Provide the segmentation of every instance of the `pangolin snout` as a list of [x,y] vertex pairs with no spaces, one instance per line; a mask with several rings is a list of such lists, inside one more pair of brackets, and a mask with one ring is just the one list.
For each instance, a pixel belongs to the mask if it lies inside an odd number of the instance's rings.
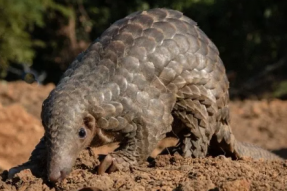
[[63,180],[70,174],[71,170],[71,168],[65,168],[61,170],[52,170],[49,174],[48,179],[49,177],[49,181],[54,182],[59,182]]
[[72,169],[74,162],[73,157],[67,157],[67,155],[63,155],[66,157],[64,157],[57,155],[51,155],[51,161],[48,165],[48,177],[49,181],[54,182],[59,182],[63,180],[69,175],[72,170]]

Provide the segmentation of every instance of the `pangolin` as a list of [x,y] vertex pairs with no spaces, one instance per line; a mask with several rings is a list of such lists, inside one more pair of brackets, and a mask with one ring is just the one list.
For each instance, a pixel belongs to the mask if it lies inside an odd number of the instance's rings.
[[[219,56],[219,51],[213,43],[198,26],[195,22],[178,11],[160,8],[156,8],[131,14],[113,24],[83,52],[75,59],[65,72],[57,86],[43,103],[41,116],[45,132],[44,136],[31,155],[29,163],[38,161],[46,157],[48,177],[50,181],[61,181],[69,174],[80,151],[89,146],[96,146],[114,142],[120,142],[120,148],[106,156],[99,168],[99,173],[104,173],[108,168],[113,170],[125,170],[128,166],[143,163],[155,148],[158,142],[167,136],[175,136],[180,139],[177,148],[184,157],[204,157],[209,154],[217,154],[223,151],[225,155],[235,158],[250,157],[254,158],[279,159],[279,157],[261,148],[240,142],[236,140],[231,130],[228,104],[229,100],[229,84],[223,63]],[[12,175],[24,167],[14,167],[8,174]]]

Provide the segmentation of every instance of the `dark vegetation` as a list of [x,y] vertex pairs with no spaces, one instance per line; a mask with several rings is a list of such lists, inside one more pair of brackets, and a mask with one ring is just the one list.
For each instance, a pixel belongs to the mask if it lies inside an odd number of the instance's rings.
[[200,27],[218,47],[222,59],[225,64],[231,84],[231,97],[236,98],[256,97],[255,98],[269,97],[287,98],[287,34],[286,30],[287,8],[287,1],[271,0],[252,1],[246,0],[157,0],[105,0],[101,1],[89,0],[0,0],[0,70],[1,78],[8,81],[23,79],[29,82],[36,80],[44,84],[50,82],[57,83],[62,73],[77,55],[82,51],[108,27],[117,20],[135,11],[158,7],[165,7],[179,10],[197,22]]

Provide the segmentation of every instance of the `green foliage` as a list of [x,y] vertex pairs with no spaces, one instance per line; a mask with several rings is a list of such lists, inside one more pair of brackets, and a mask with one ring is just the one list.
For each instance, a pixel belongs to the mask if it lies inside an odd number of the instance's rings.
[[0,0],[0,15],[1,13],[0,22],[0,76],[5,75],[6,70],[10,63],[22,63],[30,65],[33,63],[33,59],[36,53],[34,47],[39,46],[44,47],[46,43],[39,39],[33,39],[30,34],[34,29],[36,27],[45,27],[43,17],[48,8],[59,10],[63,13],[68,13],[64,7],[58,5],[51,0]]
[[[72,61],[78,53],[82,51],[116,20],[120,19],[133,12],[158,7],[172,8],[180,11],[197,22],[199,26],[217,46],[228,73],[230,73],[231,88],[238,90],[255,76],[263,72],[286,55],[287,45],[286,21],[287,17],[287,1],[280,1],[266,0],[256,1],[242,0],[238,1],[222,0],[127,0],[107,0],[103,1],[89,0],[0,0],[0,66],[4,72],[8,65],[14,62],[19,63],[24,62],[28,64],[33,63],[33,68],[37,70],[45,70],[48,74],[47,82],[57,82],[65,69]],[[283,66],[280,70],[272,71],[270,76],[279,76],[272,78],[268,77],[270,72],[260,78],[256,79],[270,85],[269,89],[261,86],[250,89],[248,93],[256,93],[275,88],[271,85],[287,79],[284,70],[287,66]]]
[[279,83],[274,92],[274,97],[275,97],[279,98],[285,96],[286,98],[287,94],[287,80],[285,81],[283,81]]

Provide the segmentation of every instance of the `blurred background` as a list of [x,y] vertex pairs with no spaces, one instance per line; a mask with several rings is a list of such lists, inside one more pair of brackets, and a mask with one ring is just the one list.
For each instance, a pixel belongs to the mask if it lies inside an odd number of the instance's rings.
[[[236,138],[241,141],[251,143],[272,151],[287,159],[287,100],[287,23],[287,1],[271,0],[254,1],[250,0],[112,0],[0,0],[0,172],[27,161],[32,151],[44,133],[40,117],[42,103],[59,80],[63,72],[79,53],[83,51],[106,29],[113,23],[133,12],[158,7],[172,8],[180,11],[197,22],[199,26],[217,46],[227,70],[228,77],[230,81],[230,92],[232,100],[230,104],[231,118],[231,126]],[[266,166],[264,173],[269,173],[268,169],[275,168]]]
[[231,98],[276,98],[287,99],[287,26],[286,22],[287,16],[287,1],[271,0],[252,1],[248,0],[147,0],[103,0],[99,1],[93,0],[0,0],[0,78],[7,81],[24,80],[29,83],[35,80],[43,84],[58,82],[62,74],[73,59],[115,21],[133,12],[158,7],[164,7],[179,10],[197,22],[199,26],[216,45],[220,51],[221,57],[226,67],[231,87]]

